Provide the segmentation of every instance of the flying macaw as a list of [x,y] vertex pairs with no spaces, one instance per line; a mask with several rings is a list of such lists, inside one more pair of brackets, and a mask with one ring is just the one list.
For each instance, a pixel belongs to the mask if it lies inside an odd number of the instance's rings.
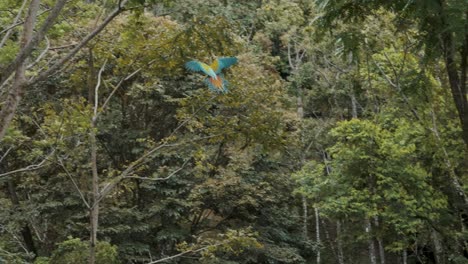
[[234,57],[222,57],[217,59],[210,65],[204,63],[196,60],[187,62],[185,66],[188,70],[205,73],[208,77],[204,81],[212,91],[218,92],[227,93],[228,91],[227,87],[228,83],[224,78],[223,74],[221,73],[222,69],[227,68],[236,63],[238,59]]

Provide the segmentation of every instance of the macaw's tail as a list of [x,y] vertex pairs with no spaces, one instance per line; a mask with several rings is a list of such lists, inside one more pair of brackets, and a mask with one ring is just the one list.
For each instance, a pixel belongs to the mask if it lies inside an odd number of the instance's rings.
[[228,83],[221,74],[219,74],[216,79],[211,77],[207,77],[204,81],[208,86],[210,90],[220,93],[227,93],[228,91],[227,87]]

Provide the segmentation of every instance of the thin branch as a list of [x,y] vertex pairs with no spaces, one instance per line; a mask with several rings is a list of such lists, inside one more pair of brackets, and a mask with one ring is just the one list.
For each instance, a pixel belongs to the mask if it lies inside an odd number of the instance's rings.
[[[155,147],[130,164],[121,174],[112,180],[101,190],[99,199],[98,199],[93,203],[92,207],[96,206],[112,189],[116,187],[119,182],[127,177],[132,173],[134,169],[143,164],[146,159],[155,153],[162,148],[167,147],[174,146],[167,142],[165,142],[156,147]],[[187,123],[197,115],[199,111],[200,111],[210,102],[219,95],[214,95],[204,104],[197,109],[194,113],[175,128],[170,135],[165,138],[170,138]]]
[[22,14],[22,12],[28,0],[23,0],[23,2],[16,16],[13,21],[12,26],[10,26],[6,29],[3,31],[2,32],[2,33],[6,30],[6,34],[5,35],[2,39],[0,43],[0,49],[4,45],[10,36],[11,33],[13,28],[14,28],[20,18]]
[[66,168],[63,163],[61,159],[58,158],[58,164],[59,164],[70,179],[72,182],[75,188],[78,192],[83,202],[89,210],[90,206],[89,204],[86,200],[83,193],[81,191],[76,182],[72,176]]
[[[29,254],[30,253],[26,247],[23,243],[21,239],[20,240],[16,234],[15,236],[15,233],[7,228],[6,226],[0,224],[0,228],[1,228],[11,235],[16,241],[25,252],[25,253]],[[4,252],[6,252],[5,250]]]
[[118,183],[123,179],[127,177],[129,174],[133,172],[134,168],[135,168],[147,157],[151,155],[160,149],[167,146],[167,142],[164,143],[154,148],[150,151],[142,156],[134,162],[127,167],[119,176],[112,180],[101,190],[99,199],[95,200],[93,206],[93,207],[97,205]]
[[93,122],[95,122],[97,117],[98,107],[98,93],[101,82],[101,77],[105,67],[107,63],[107,59],[106,59],[99,71],[98,74],[97,83],[95,89],[95,96],[94,109]]
[[5,153],[4,153],[0,159],[0,164],[3,160],[9,153],[12,149],[14,147],[10,147],[10,149],[9,147]]
[[391,60],[388,56],[386,52],[383,52],[383,54],[389,64],[391,69],[392,69],[394,76],[397,81],[398,84],[399,77],[399,73],[398,75],[396,67],[393,64]]
[[383,70],[381,66],[374,60],[372,59],[374,63],[377,67],[382,75],[390,85],[394,88],[398,90],[400,90],[400,89],[390,78]]
[[372,58],[372,59],[374,63],[377,67],[382,75],[390,85],[398,91],[398,92],[402,97],[405,103],[410,109],[412,113],[417,120],[421,120],[421,119],[417,111],[411,104],[407,96],[402,92],[401,88],[398,83],[396,84],[391,80],[389,76],[385,73],[379,64]]
[[48,38],[46,36],[45,38],[46,42],[46,46],[42,53],[37,57],[35,61],[27,66],[26,69],[28,69],[32,67],[40,61],[46,54],[49,51],[50,47],[50,42]]
[[85,45],[97,35],[117,16],[125,10],[121,6],[125,4],[129,0],[123,0],[121,5],[112,12],[100,25],[85,37],[81,41],[81,42],[77,44],[75,48],[74,48],[63,58],[49,68],[49,69],[42,73],[36,78],[30,81],[29,84],[31,84],[45,80],[48,76],[56,72],[72,58],[74,57],[76,53],[82,49]]
[[95,29],[101,17],[105,12],[105,7],[107,3],[107,0],[103,0],[105,1],[102,3],[101,13],[100,11],[96,17],[94,25],[94,27]]
[[[14,28],[23,24],[24,24],[24,21],[20,21],[22,22],[18,22],[14,24],[13,24],[1,31],[0,30],[0,35]],[[52,10],[51,9],[47,9],[45,10],[38,15],[36,16],[39,17],[48,12]]]
[[13,76],[15,75],[10,75],[10,77],[6,79],[4,83],[2,84],[0,84],[0,96],[1,96],[10,89],[8,89],[8,88],[4,90],[5,89],[3,89],[6,84],[8,84],[11,79],[13,79]]
[[70,44],[65,45],[54,47],[50,47],[49,50],[53,50],[64,49],[70,47],[72,47],[78,45],[78,43],[72,43]]
[[[140,72],[143,68],[144,67],[141,67],[139,68],[128,75],[120,80],[118,84],[117,84],[109,95],[106,99],[103,105],[102,104],[101,110],[100,112],[104,111],[107,105],[112,97],[115,93],[121,86],[124,82],[129,80],[130,79],[135,75]],[[144,66],[147,67],[154,63],[156,60],[157,59],[153,59]]]
[[293,70],[294,72],[295,68],[294,65],[292,61],[291,54],[291,48],[289,42],[287,47],[288,55],[288,59],[289,65],[292,71]]
[[57,0],[55,5],[41,27],[31,40],[23,47],[13,61],[9,64],[3,69],[1,70],[2,76],[0,79],[0,84],[3,84],[9,77],[26,59],[32,53],[34,49],[37,45],[39,43],[44,39],[45,35],[48,31],[54,24],[56,19],[59,15],[65,4],[66,4],[67,0]]
[[0,174],[0,178],[4,177],[17,173],[23,172],[36,170],[41,168],[45,166],[46,161],[48,161],[51,156],[55,153],[55,148],[51,153],[46,156],[42,161],[36,164],[33,164],[23,168]]
[[156,181],[164,181],[169,179],[175,175],[184,168],[190,159],[187,159],[183,164],[183,165],[166,177],[162,178],[152,178],[136,176],[127,176],[124,178],[129,178],[145,180]]
[[210,245],[194,250],[188,250],[172,256],[167,257],[154,261],[147,263],[148,264],[152,264],[164,262],[180,257],[191,253],[197,253],[205,250],[211,247],[217,247],[228,243],[231,241],[226,241],[226,242]]
[[[170,147],[179,146],[187,142],[180,143],[176,144],[169,144],[165,142],[149,151],[131,164],[118,176],[111,180],[104,186],[100,192],[100,196],[98,200],[94,203],[92,207],[99,203],[112,189],[116,187],[118,183],[124,179],[129,177],[129,175],[133,173],[135,169],[144,164],[146,159],[147,158],[161,149],[165,147]],[[214,135],[212,136],[207,136],[192,140],[189,142],[194,142],[194,141],[206,139],[214,137],[219,135]]]

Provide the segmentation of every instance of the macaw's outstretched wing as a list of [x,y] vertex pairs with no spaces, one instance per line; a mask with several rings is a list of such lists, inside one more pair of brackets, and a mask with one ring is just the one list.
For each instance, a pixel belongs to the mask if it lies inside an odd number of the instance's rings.
[[212,68],[208,65],[204,63],[197,61],[190,61],[185,64],[185,67],[189,70],[197,72],[202,72],[212,77],[212,78],[216,78],[216,75]]
[[204,82],[208,85],[209,89],[215,92],[222,93],[227,93],[228,91],[227,87],[228,83],[224,78],[222,75],[218,75],[217,78],[213,78],[209,77],[204,80]]
[[236,63],[239,60],[235,57],[223,57],[215,60],[210,66],[214,71],[217,75],[218,74],[223,70],[221,69],[227,68]]

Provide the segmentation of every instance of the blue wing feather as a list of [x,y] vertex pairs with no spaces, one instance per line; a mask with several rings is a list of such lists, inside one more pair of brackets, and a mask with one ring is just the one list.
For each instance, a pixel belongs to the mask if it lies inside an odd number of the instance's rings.
[[195,71],[197,72],[200,71],[204,72],[204,70],[201,65],[198,61],[190,61],[186,63],[185,66],[188,70]]
[[225,68],[227,68],[236,63],[237,63],[238,59],[235,57],[223,57],[217,59],[218,63],[217,67],[218,68],[214,69],[216,74],[218,74]]

